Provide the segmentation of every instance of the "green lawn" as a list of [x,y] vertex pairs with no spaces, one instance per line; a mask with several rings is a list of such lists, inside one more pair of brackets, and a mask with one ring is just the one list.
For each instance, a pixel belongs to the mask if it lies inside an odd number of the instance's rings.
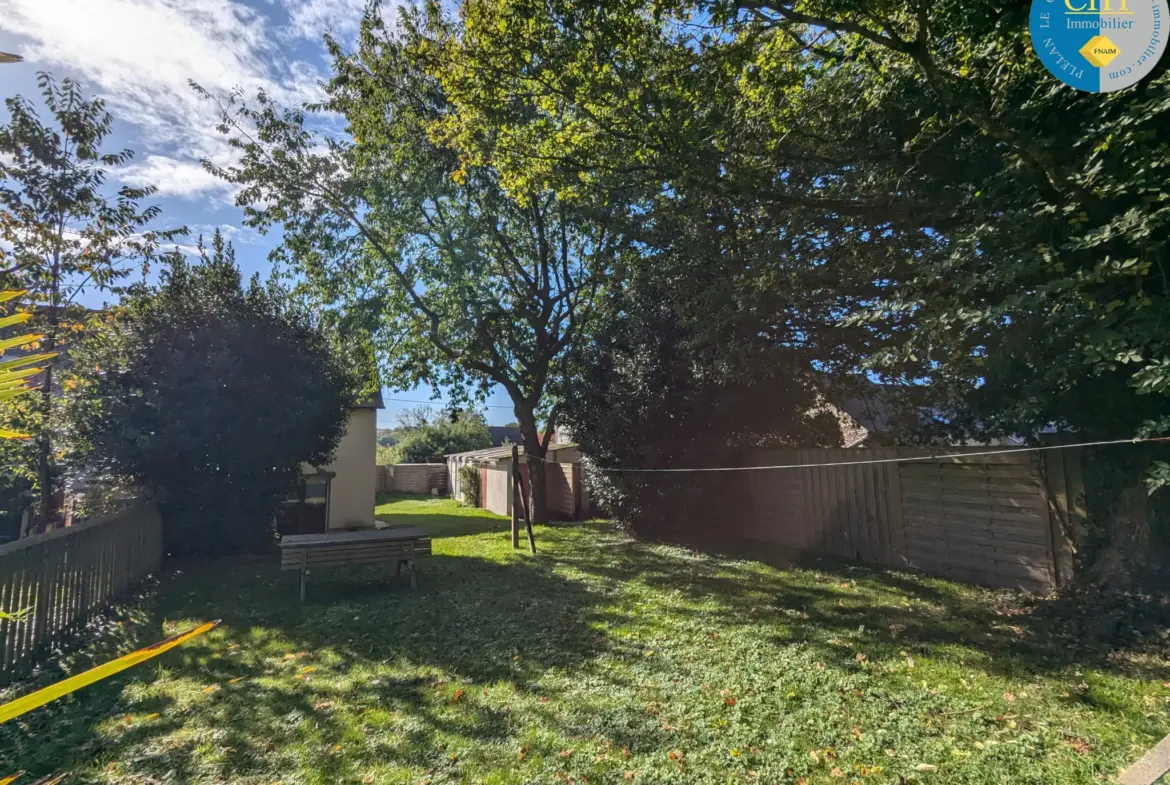
[[1167,660],[1149,645],[1120,651],[1093,644],[1093,629],[1061,626],[1041,607],[1022,608],[1014,597],[924,578],[855,568],[778,570],[758,563],[697,554],[685,549],[641,544],[602,524],[537,529],[538,556],[510,549],[504,520],[444,500],[399,498],[379,505],[378,515],[431,528],[436,556],[422,564],[417,593],[375,569],[314,574],[305,606],[298,604],[295,575],[276,570],[276,557],[190,564],[164,576],[155,592],[123,612],[109,633],[124,645],[152,640],[206,619],[223,618],[221,628],[151,663],[0,728],[0,763],[38,775],[70,768],[77,783],[321,783],[819,783],[1104,783],[1170,730]]

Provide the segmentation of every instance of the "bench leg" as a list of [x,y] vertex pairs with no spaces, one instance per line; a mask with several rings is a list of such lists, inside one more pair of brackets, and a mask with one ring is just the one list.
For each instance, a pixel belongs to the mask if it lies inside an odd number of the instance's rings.
[[306,590],[306,569],[303,565],[300,571],[300,600],[303,604],[305,600]]
[[404,560],[401,559],[397,560],[396,577],[397,578],[401,576],[402,569],[403,563],[404,565]]
[[408,565],[410,573],[410,582],[412,590],[417,590],[417,585],[415,564],[413,559],[408,560]]

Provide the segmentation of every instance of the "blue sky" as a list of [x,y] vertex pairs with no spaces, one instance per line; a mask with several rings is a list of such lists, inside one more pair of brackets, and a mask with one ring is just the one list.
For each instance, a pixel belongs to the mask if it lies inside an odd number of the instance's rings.
[[[117,121],[110,149],[131,148],[137,153],[132,164],[112,174],[114,182],[159,186],[155,202],[164,210],[159,227],[188,226],[192,233],[189,242],[220,227],[233,242],[244,273],[269,273],[268,253],[280,240],[278,235],[262,236],[243,226],[230,186],[205,172],[198,161],[205,156],[218,163],[229,163],[232,153],[214,129],[214,112],[187,87],[190,78],[213,92],[225,93],[238,86],[251,93],[262,88],[288,105],[316,99],[329,67],[320,38],[327,30],[344,39],[355,34],[366,0],[0,0],[0,50],[23,55],[25,63],[0,66],[0,96],[36,96],[35,75],[42,70],[78,79],[89,93],[102,96]],[[514,419],[506,395],[498,391],[489,399],[488,420],[501,425]],[[385,392],[387,399],[430,400],[431,389]],[[380,424],[393,425],[396,413],[414,404],[389,401],[379,416]],[[83,299],[89,305],[100,306],[103,295],[89,292]]]

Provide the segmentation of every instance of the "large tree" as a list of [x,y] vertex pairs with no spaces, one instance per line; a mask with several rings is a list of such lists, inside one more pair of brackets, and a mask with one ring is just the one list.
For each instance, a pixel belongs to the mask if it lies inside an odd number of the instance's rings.
[[[374,336],[388,383],[402,388],[424,383],[453,388],[455,397],[468,397],[499,384],[512,400],[529,466],[535,521],[547,520],[543,462],[567,384],[567,350],[589,327],[596,289],[625,247],[623,237],[612,230],[607,210],[578,211],[549,189],[506,190],[501,173],[491,160],[464,158],[433,134],[437,122],[453,110],[438,80],[424,68],[432,46],[451,35],[450,25],[435,8],[402,12],[397,28],[390,29],[374,9],[363,21],[358,47],[350,54],[330,40],[335,73],[322,106],[283,111],[262,94],[250,105],[237,96],[223,105],[223,128],[240,154],[237,165],[210,169],[242,187],[238,198],[252,227],[283,226],[284,241],[276,256],[304,279],[303,289],[325,308],[342,311],[351,329],[366,329]],[[313,112],[336,112],[347,122],[344,134],[314,132],[329,121]]]
[[[1170,430],[1170,289],[1165,248],[1170,237],[1170,78],[1165,61],[1142,83],[1110,95],[1081,94],[1050,76],[1036,57],[1027,31],[1028,3],[865,3],[848,0],[666,2],[649,9],[631,0],[601,2],[468,0],[465,33],[448,40],[432,66],[457,110],[444,117],[444,133],[473,156],[489,150],[511,188],[549,187],[563,194],[645,187],[679,199],[726,198],[737,215],[774,215],[777,236],[808,238],[809,268],[846,285],[827,285],[831,322],[857,328],[862,357],[855,367],[896,383],[942,415],[934,425],[951,437],[1033,436],[1051,424],[1092,439]],[[1141,552],[1143,532],[1118,530],[1113,540],[1131,553]],[[1158,456],[1136,447],[1114,455],[1140,469]]]
[[201,258],[192,265],[176,252],[167,257],[158,288],[135,285],[115,313],[111,327],[80,344],[75,355],[84,359],[70,392],[74,425],[88,451],[90,472],[128,478],[144,487],[163,506],[168,545],[172,553],[218,553],[263,545],[274,537],[273,516],[280,501],[294,491],[301,464],[327,465],[345,427],[351,405],[365,380],[358,378],[348,354],[312,314],[275,283],[261,284],[256,278],[244,285],[231,248],[217,231],[209,249],[200,245]]
[[33,315],[29,323],[41,338],[28,346],[42,354],[46,362],[35,410],[28,414],[36,428],[36,486],[39,497],[37,525],[46,525],[53,513],[60,429],[55,406],[55,371],[72,336],[85,328],[86,310],[76,300],[86,289],[109,290],[132,270],[132,263],[147,264],[162,244],[184,230],[156,231],[145,228],[159,216],[158,206],[141,207],[139,203],[154,194],[154,187],[106,189],[107,170],[128,164],[132,151],[103,152],[103,145],[113,125],[101,99],[86,98],[77,83],[67,79],[59,83],[44,72],[37,77],[48,119],[41,118],[32,102],[18,95],[5,101],[9,122],[0,128],[0,286],[27,289],[25,306]]

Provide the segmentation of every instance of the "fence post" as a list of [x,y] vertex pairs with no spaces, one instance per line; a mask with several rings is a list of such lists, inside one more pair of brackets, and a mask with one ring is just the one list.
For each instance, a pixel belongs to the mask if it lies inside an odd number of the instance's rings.
[[34,611],[33,649],[38,649],[44,643],[49,609],[50,551],[48,544],[41,544],[37,550],[40,555],[40,566],[36,589]]
[[510,484],[511,534],[512,546],[515,550],[519,548],[519,517],[520,495],[523,491],[522,485],[519,481],[519,465],[518,446],[513,443],[511,452],[512,456],[510,476]]
[[[1077,508],[1075,500],[1078,495],[1083,499],[1083,488],[1070,488],[1068,484],[1069,473],[1065,462],[1071,461],[1076,462],[1075,478],[1079,482],[1081,477],[1079,465],[1080,450],[1049,450],[1042,454],[1042,476],[1045,482],[1045,490],[1049,505],[1052,559],[1055,570],[1054,582],[1057,587],[1071,583],[1074,571],[1076,531],[1074,520]],[[1044,441],[1060,444],[1060,435]]]

